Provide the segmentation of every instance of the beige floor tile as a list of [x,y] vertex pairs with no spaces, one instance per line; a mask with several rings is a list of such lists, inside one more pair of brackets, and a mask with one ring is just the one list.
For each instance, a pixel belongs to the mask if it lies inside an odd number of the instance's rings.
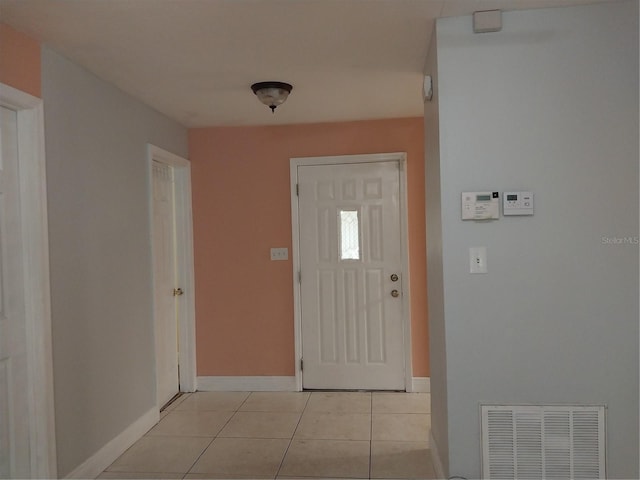
[[244,479],[250,480],[257,479],[274,479],[274,475],[255,475],[251,474],[247,475],[243,475],[224,473],[220,474],[210,473],[190,473],[183,477],[186,479]]
[[381,442],[373,441],[371,447],[371,478],[382,478],[386,479],[391,478],[398,479],[402,478],[423,479],[435,479],[435,473],[431,459],[431,453],[428,448],[428,444],[424,442]]
[[175,408],[178,411],[235,411],[239,408],[249,395],[249,392],[197,392],[192,394]]
[[129,480],[140,479],[159,480],[182,479],[184,475],[183,473],[158,473],[136,472],[104,472],[96,479],[108,479]]
[[270,438],[285,438],[290,439],[293,435],[300,419],[301,413],[257,412],[236,412],[224,428],[219,434],[220,437]]
[[289,449],[279,473],[282,476],[320,477],[369,478],[369,460],[370,446],[368,441],[338,441],[316,440],[294,440]]
[[372,440],[391,441],[427,442],[429,438],[430,424],[430,414],[372,414]]
[[371,417],[369,414],[351,413],[305,413],[302,416],[295,434],[296,439],[321,439],[344,440],[370,440],[371,428]]
[[233,412],[197,411],[184,411],[176,410],[169,413],[151,430],[146,434],[150,436],[163,435],[215,437],[225,425],[233,415]]
[[289,444],[289,439],[258,439],[236,438],[216,438],[199,459],[189,473],[231,474],[236,475],[259,476],[266,476],[275,477]]
[[366,392],[312,392],[308,403],[305,412],[321,413],[319,412],[330,413],[371,413],[371,393]]
[[431,401],[430,394],[426,393],[384,393],[374,392],[372,395],[372,403],[373,413],[430,413],[431,409]]
[[137,442],[113,463],[107,470],[111,472],[128,472],[132,473],[141,472],[186,473],[211,441],[211,438],[197,437],[161,437],[145,436]]
[[304,410],[309,397],[309,392],[253,392],[246,400],[240,408],[240,411],[269,412],[292,413],[298,413]]

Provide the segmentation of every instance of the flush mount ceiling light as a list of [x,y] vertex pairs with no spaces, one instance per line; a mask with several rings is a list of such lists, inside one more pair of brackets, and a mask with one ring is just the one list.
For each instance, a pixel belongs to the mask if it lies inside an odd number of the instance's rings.
[[266,82],[259,82],[252,85],[251,88],[261,102],[269,107],[273,113],[278,106],[285,102],[293,87],[287,83],[275,81],[268,81]]

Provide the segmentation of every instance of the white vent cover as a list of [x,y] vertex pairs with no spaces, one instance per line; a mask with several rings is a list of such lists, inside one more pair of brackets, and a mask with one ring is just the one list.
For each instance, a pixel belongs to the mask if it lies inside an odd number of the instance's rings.
[[481,405],[482,433],[483,478],[492,480],[507,479],[605,479],[605,406],[515,406]]

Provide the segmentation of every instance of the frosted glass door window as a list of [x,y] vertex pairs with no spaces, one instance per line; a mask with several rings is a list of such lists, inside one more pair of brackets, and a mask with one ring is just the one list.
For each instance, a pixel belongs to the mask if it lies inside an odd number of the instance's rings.
[[359,226],[359,216],[357,210],[340,210],[340,246],[341,260],[360,260]]

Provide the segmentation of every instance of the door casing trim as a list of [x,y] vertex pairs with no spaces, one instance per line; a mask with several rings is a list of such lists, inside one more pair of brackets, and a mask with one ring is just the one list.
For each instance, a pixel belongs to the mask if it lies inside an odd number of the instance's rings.
[[406,153],[402,152],[388,153],[314,157],[298,157],[290,159],[290,180],[291,202],[292,236],[292,261],[293,265],[292,276],[294,292],[294,329],[295,351],[295,378],[297,391],[302,391],[303,387],[301,366],[302,348],[301,286],[298,277],[301,265],[300,259],[299,216],[299,211],[297,190],[298,178],[298,167],[316,165],[331,165],[384,162],[397,161],[399,165],[400,197],[401,242],[403,278],[402,313],[404,353],[404,366],[405,388],[407,392],[413,392],[412,377],[412,361],[410,295],[410,271],[408,233],[408,203],[406,169]]
[[[195,298],[192,204],[191,183],[191,164],[188,160],[151,144],[148,144],[148,176],[149,208],[152,213],[153,203],[151,183],[152,179],[152,162],[156,161],[174,168],[175,193],[176,237],[176,252],[178,275],[183,281],[184,294],[178,306],[179,360],[180,392],[193,392],[197,389],[196,376]],[[152,325],[155,333],[155,317]]]
[[4,84],[0,84],[0,105],[17,111],[20,212],[22,235],[26,330],[27,334],[27,370],[28,380],[29,438],[31,451],[30,473],[33,478],[56,478],[57,474],[52,342],[48,228],[43,100]]

